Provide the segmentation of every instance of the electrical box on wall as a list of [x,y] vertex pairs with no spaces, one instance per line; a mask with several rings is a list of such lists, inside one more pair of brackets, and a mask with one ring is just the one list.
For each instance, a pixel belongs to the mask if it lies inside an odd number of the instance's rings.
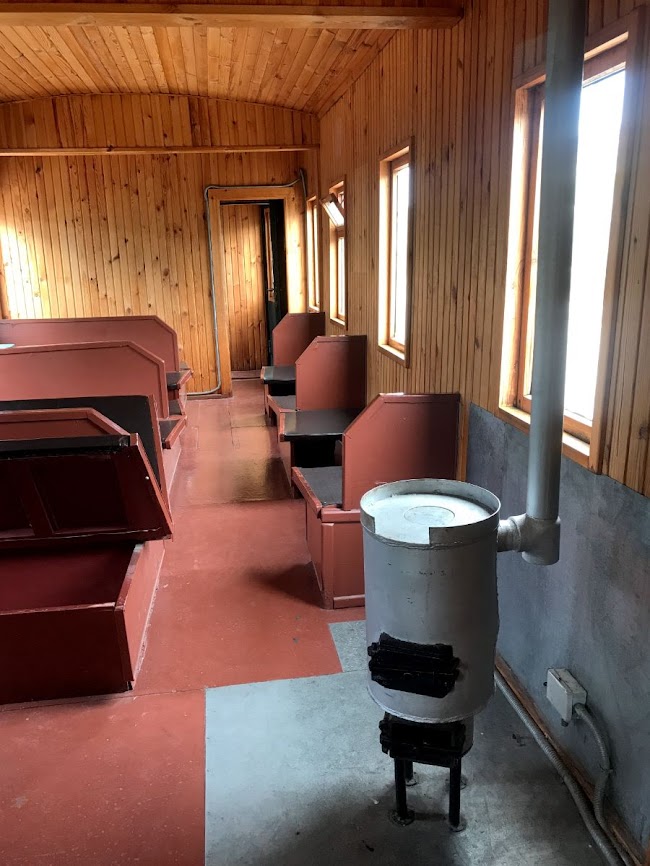
[[569,724],[573,715],[573,709],[576,704],[585,704],[587,699],[587,692],[567,669],[549,669],[547,676],[547,698],[560,715],[564,724]]

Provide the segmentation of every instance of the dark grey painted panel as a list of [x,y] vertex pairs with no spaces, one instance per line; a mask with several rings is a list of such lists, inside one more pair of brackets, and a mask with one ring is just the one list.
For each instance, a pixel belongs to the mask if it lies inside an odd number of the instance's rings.
[[[548,667],[568,667],[588,690],[588,704],[606,725],[612,745],[616,771],[613,781],[613,802],[637,840],[647,846],[650,835],[650,500],[609,478],[597,476],[568,459],[563,459],[561,489],[562,534],[560,563],[548,568],[530,565],[515,553],[500,554],[498,566],[501,625],[498,649],[527,690],[559,740],[590,772],[596,771],[595,748],[578,722],[563,729],[545,697],[544,683]],[[471,406],[467,480],[492,490],[501,499],[503,517],[524,512],[529,437],[482,409]]]

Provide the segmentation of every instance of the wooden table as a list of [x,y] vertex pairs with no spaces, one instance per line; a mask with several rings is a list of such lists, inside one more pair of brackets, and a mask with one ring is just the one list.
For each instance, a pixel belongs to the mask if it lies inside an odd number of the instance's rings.
[[261,379],[264,384],[267,397],[272,396],[292,395],[295,394],[296,382],[296,369],[295,365],[276,365],[262,367],[261,374]]
[[330,466],[334,464],[334,452],[336,442],[341,439],[345,431],[361,410],[336,409],[287,412],[282,413],[279,431],[280,442],[290,442],[292,449],[291,466],[307,467]]
[[261,372],[261,378],[264,384],[272,385],[273,384],[286,383],[295,384],[296,380],[296,369],[295,365],[278,365],[274,366],[263,366]]

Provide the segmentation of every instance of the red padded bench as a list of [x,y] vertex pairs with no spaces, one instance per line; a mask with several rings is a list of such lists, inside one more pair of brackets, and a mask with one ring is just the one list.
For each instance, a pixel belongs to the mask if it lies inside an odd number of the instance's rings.
[[191,370],[180,361],[176,331],[158,317],[152,316],[121,316],[107,317],[0,320],[0,343],[11,343],[17,347],[44,345],[77,344],[92,342],[103,342],[128,341],[140,346],[163,361],[170,402],[175,405],[171,414],[183,414],[186,398],[186,384],[192,376]]
[[358,413],[366,404],[366,358],[367,338],[363,335],[316,337],[296,361],[296,397],[286,396],[268,397],[268,410],[277,417],[280,453],[289,479],[291,481],[291,470],[296,463],[291,443],[283,440],[282,414],[297,411],[345,410]]
[[325,607],[346,607],[364,605],[364,593],[362,531],[360,521],[360,500],[364,493],[382,483],[413,478],[456,478],[457,466],[460,398],[458,394],[424,395],[384,394],[378,396],[349,426],[343,436],[342,465],[307,469],[293,468],[292,481],[305,498],[307,542]]
[[171,534],[171,519],[165,498],[139,439],[92,408],[36,409],[0,413],[0,653],[5,661],[0,670],[0,703],[109,693],[130,689],[137,675],[145,645],[145,635],[164,551],[163,539]]
[[0,400],[44,399],[136,395],[151,396],[155,403],[164,452],[165,472],[168,479],[173,479],[181,448],[180,435],[187,422],[184,415],[171,415],[163,361],[139,345],[123,341],[117,342],[52,345],[8,348],[0,351]]
[[269,396],[295,394],[295,380],[283,381],[281,377],[273,375],[274,368],[289,368],[294,366],[298,358],[316,337],[326,334],[326,318],[324,312],[308,313],[290,313],[284,316],[271,333],[273,365],[261,368],[261,377],[264,384],[265,410],[268,415],[268,407],[267,403]]

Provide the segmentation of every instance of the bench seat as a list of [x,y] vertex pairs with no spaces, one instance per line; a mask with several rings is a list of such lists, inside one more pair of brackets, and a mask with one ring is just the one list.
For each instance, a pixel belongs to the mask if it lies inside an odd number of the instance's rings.
[[328,466],[329,467],[294,468],[292,475],[293,482],[305,499],[311,500],[316,507],[316,511],[319,515],[323,507],[328,506],[341,507],[343,494],[343,466]]

